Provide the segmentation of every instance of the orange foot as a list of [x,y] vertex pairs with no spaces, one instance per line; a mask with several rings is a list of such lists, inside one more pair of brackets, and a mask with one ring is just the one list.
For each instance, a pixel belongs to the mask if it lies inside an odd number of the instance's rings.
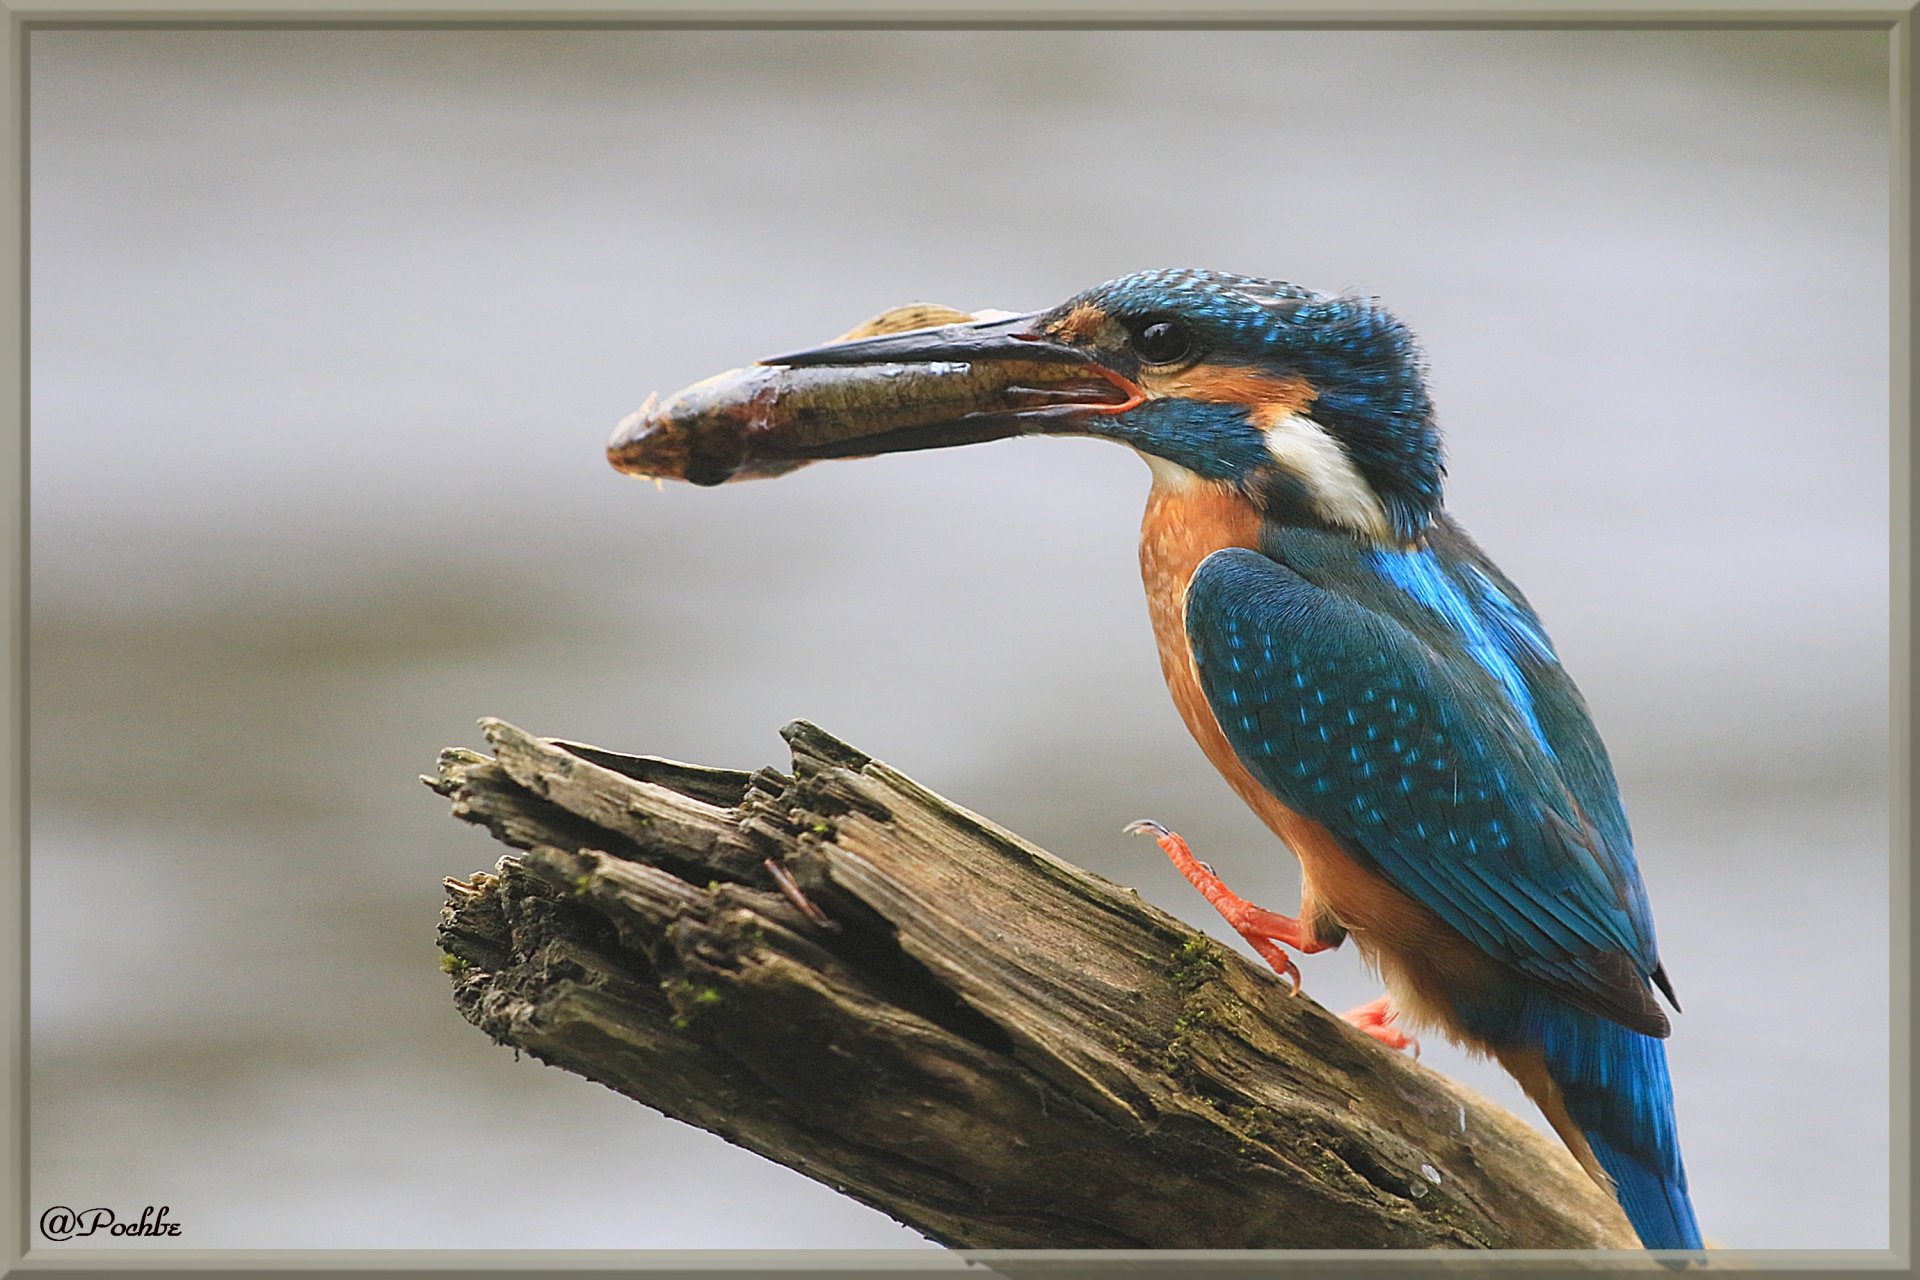
[[1155,822],[1142,819],[1126,826],[1126,834],[1151,834],[1173,863],[1247,943],[1278,973],[1290,982],[1293,994],[1300,990],[1299,972],[1292,958],[1279,943],[1307,955],[1328,949],[1330,944],[1318,941],[1304,922],[1255,906],[1230,891],[1207,864],[1196,859],[1184,839]]
[[1390,1007],[1388,994],[1382,996],[1346,1012],[1341,1017],[1358,1029],[1394,1050],[1411,1048],[1415,1058],[1419,1058],[1420,1046],[1417,1038],[1390,1025],[1397,1017],[1397,1011]]

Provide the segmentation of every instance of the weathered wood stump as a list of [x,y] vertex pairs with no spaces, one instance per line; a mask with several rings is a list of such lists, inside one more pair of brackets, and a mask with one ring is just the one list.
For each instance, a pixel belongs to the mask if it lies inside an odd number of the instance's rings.
[[483,721],[494,757],[449,748],[430,782],[457,815],[523,852],[450,888],[439,931],[459,1011],[493,1038],[808,1174],[950,1246],[970,1248],[1634,1248],[1622,1214],[1558,1145],[1472,1092],[1367,1038],[1282,982],[1124,888],[1053,857],[804,722],[787,726],[793,774],[707,769],[534,737],[499,721]]

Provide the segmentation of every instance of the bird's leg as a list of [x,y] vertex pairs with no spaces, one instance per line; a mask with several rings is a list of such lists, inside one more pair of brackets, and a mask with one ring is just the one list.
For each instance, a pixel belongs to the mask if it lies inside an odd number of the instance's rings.
[[1411,1048],[1415,1057],[1419,1058],[1420,1048],[1417,1038],[1390,1025],[1397,1018],[1397,1011],[1391,1007],[1389,994],[1384,994],[1341,1015],[1343,1019],[1361,1031],[1394,1050]]
[[1140,819],[1124,829],[1129,834],[1151,834],[1176,867],[1234,929],[1275,971],[1290,982],[1293,993],[1300,991],[1300,974],[1293,960],[1280,943],[1307,955],[1329,949],[1332,944],[1317,940],[1309,923],[1255,906],[1229,890],[1207,864],[1195,858],[1183,838],[1155,822]]

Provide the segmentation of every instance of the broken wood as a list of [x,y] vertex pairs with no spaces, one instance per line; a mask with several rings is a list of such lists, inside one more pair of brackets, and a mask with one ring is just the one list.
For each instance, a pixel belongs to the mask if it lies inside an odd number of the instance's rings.
[[968,1248],[1635,1248],[1624,1217],[1558,1144],[1469,1090],[1368,1038],[1271,975],[1124,888],[1057,859],[802,721],[785,728],[793,774],[701,768],[542,738],[483,720],[494,756],[449,748],[430,783],[457,815],[523,852],[450,886],[439,934],[459,1011],[495,1039],[803,1172],[950,1246]]

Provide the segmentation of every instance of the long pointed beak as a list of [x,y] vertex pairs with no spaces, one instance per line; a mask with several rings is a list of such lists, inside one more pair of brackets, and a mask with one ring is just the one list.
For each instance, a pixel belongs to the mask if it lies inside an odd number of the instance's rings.
[[1120,412],[1140,402],[1138,386],[1078,350],[1039,333],[1035,314],[878,334],[782,355],[698,383],[621,421],[607,450],[610,463],[624,473],[708,483],[780,474],[819,459],[867,456],[972,443],[1025,434],[1082,432],[1092,417]]
[[976,322],[942,325],[844,340],[761,360],[760,364],[794,367],[853,366],[881,363],[919,363],[986,360],[993,361],[1088,363],[1084,353],[1041,334],[1035,326],[1041,313],[1036,312]]

